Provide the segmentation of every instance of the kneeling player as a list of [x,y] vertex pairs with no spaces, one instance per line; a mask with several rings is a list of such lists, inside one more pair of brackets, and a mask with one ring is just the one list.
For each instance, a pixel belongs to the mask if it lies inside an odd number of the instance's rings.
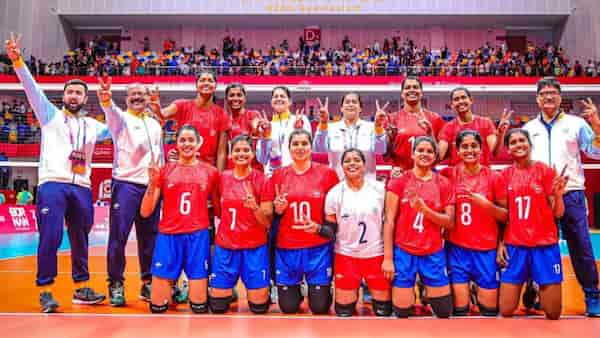
[[196,159],[195,154],[200,148],[202,140],[195,128],[185,124],[177,133],[177,147],[179,154],[178,162],[170,162],[160,170],[154,160],[149,170],[150,184],[142,202],[141,214],[144,218],[152,213],[162,192],[163,200],[163,216],[158,228],[159,233],[156,240],[151,272],[153,276],[150,309],[154,314],[166,311],[172,295],[172,282],[177,279],[183,269],[189,279],[190,294],[189,298],[190,306],[194,313],[204,313],[208,312],[207,295],[207,285],[209,254],[208,212],[206,207],[208,196],[212,196],[215,201],[219,201],[218,194],[219,175],[215,167]]

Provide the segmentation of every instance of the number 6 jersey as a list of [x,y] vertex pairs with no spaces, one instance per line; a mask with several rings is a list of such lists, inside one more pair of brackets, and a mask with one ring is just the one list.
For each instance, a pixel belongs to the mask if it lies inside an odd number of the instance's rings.
[[411,207],[406,192],[413,189],[417,194],[425,203],[428,207],[437,212],[442,212],[446,206],[454,204],[454,194],[448,179],[436,173],[432,173],[432,178],[426,181],[420,179],[415,176],[412,169],[397,179],[393,179],[388,183],[387,190],[394,193],[398,196],[399,202],[395,228],[395,244],[405,251],[413,255],[423,256],[435,253],[443,248],[442,234],[442,230],[440,226],[425,218],[423,213],[418,212]]
[[385,185],[373,179],[366,178],[362,187],[359,191],[352,191],[345,181],[338,183],[327,195],[325,209],[325,215],[335,215],[338,226],[336,235],[335,252],[347,256],[358,258],[369,258],[383,255],[383,239],[382,234],[385,191]]
[[158,228],[159,232],[165,234],[175,234],[190,233],[208,228],[209,220],[207,204],[208,196],[218,197],[218,189],[219,175],[216,168],[200,160],[196,165],[181,165],[172,162],[167,164],[161,169],[160,180],[160,185],[163,201],[162,218]]

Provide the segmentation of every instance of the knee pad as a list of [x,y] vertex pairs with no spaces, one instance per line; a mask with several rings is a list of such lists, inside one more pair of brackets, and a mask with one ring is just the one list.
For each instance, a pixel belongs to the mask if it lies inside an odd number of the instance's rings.
[[450,294],[445,296],[437,297],[432,297],[428,298],[429,303],[435,315],[439,318],[449,318],[451,314],[453,309],[452,302],[452,297]]
[[328,314],[332,303],[331,285],[309,285],[309,295],[308,293],[309,301],[309,306],[313,314]]
[[195,303],[190,301],[189,303],[190,305],[191,310],[196,314],[203,314],[208,313],[209,308],[208,303],[209,302],[201,303]]
[[151,312],[155,314],[162,313],[166,312],[168,309],[168,303],[166,303],[162,305],[156,305],[151,302],[149,302],[149,308]]
[[253,314],[264,314],[268,312],[270,303],[268,300],[266,303],[258,304],[253,303],[249,301],[248,302],[249,308]]
[[478,308],[479,306],[480,313],[482,316],[491,317],[495,317],[497,316],[499,312],[497,307],[492,307],[494,308],[484,306],[483,304],[479,303],[478,304]]
[[353,315],[356,305],[356,300],[355,302],[348,304],[342,304],[335,302],[335,306],[334,306],[336,314],[340,317],[349,317]]
[[392,312],[392,301],[380,301],[373,299],[372,302],[372,309],[376,316],[390,316]]
[[280,309],[283,313],[290,314],[298,312],[300,305],[302,301],[302,297],[300,289],[300,285],[284,286],[278,285],[278,301]]
[[470,307],[468,304],[467,306],[461,307],[454,307],[452,314],[454,316],[468,316],[470,312]]
[[412,313],[412,307],[405,308],[401,308],[394,305],[393,307],[393,311],[396,317],[401,318],[408,318]]
[[227,297],[209,297],[209,306],[212,313],[218,314],[222,314],[228,311],[232,299],[231,295]]

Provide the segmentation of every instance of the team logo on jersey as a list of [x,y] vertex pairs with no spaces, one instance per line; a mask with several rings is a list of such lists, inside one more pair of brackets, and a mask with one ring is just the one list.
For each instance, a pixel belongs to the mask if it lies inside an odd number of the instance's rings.
[[531,186],[535,193],[538,194],[542,193],[543,190],[542,187],[535,183],[533,183],[532,186]]
[[316,198],[319,198],[321,194],[320,192],[316,191],[312,193],[312,196]]
[[169,189],[175,186],[175,184],[173,183],[169,183],[167,186],[168,190]]

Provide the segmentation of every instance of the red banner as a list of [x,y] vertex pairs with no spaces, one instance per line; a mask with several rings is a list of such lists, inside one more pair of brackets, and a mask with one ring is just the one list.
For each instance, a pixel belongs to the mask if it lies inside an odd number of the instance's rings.
[[[0,151],[4,152],[8,158],[15,157],[39,157],[40,153],[40,144],[22,144],[0,143]],[[96,144],[93,155],[93,162],[97,162],[108,163],[112,162],[113,156],[113,144]]]
[[93,201],[98,201],[109,202],[111,197],[111,186],[112,168],[93,168],[91,176],[91,181],[92,197]]
[[37,231],[36,208],[34,205],[27,205],[23,206],[17,205],[8,205],[0,205],[0,234],[4,234],[33,232]]

